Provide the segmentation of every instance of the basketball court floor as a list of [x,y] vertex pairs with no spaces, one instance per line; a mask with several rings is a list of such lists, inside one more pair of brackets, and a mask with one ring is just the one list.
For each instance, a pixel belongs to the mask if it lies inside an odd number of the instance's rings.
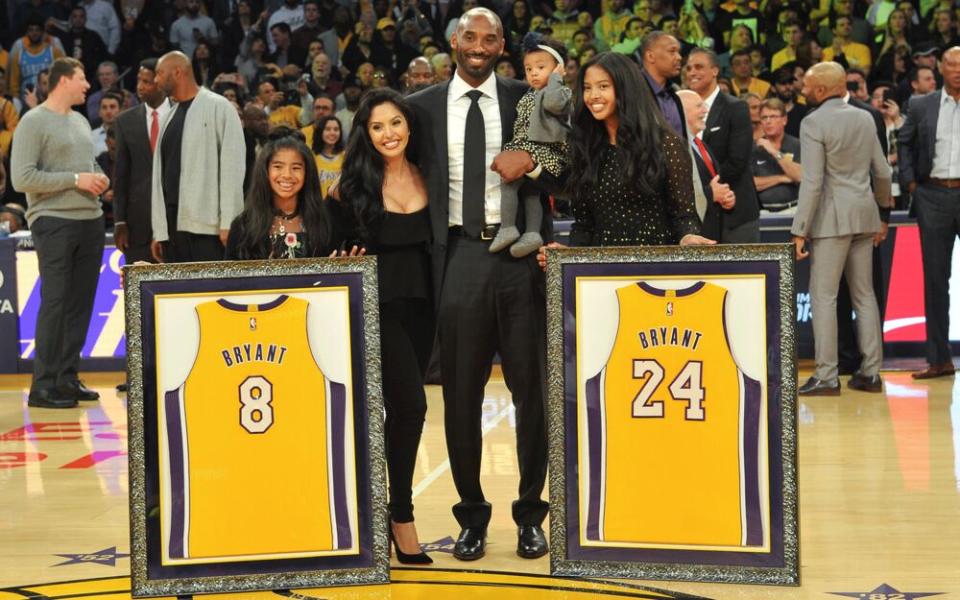
[[[578,599],[591,597],[776,599],[849,597],[867,600],[906,600],[931,596],[960,597],[960,386],[952,377],[919,383],[903,372],[886,372],[884,395],[845,391],[840,397],[799,400],[801,586],[794,588],[642,581],[596,581],[550,578],[548,557],[530,561],[515,556],[516,537],[509,510],[517,485],[513,416],[507,388],[497,376],[488,384],[484,409],[483,484],[494,509],[486,558],[470,564],[457,561],[451,554],[458,527],[449,510],[455,499],[443,437],[440,389],[428,386],[429,409],[415,477],[415,506],[420,539],[436,563],[427,569],[394,568],[389,586],[232,594],[230,598],[410,599],[415,598]],[[19,598],[129,598],[130,548],[128,530],[127,423],[125,396],[113,391],[123,374],[87,374],[83,380],[103,397],[66,411],[27,408],[28,376],[0,376],[0,600]]]

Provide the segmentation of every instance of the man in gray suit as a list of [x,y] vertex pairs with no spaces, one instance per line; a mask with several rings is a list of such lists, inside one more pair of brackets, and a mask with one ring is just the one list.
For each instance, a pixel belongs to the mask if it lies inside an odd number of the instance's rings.
[[926,357],[929,364],[926,369],[913,373],[915,379],[951,376],[955,373],[949,341],[949,285],[951,259],[955,239],[960,232],[960,162],[957,158],[957,131],[960,126],[960,47],[952,47],[943,53],[940,68],[944,83],[942,90],[923,96],[910,98],[906,119],[898,135],[898,154],[901,184],[913,194],[921,236],[924,283],[924,306],[926,318]]
[[815,345],[816,372],[798,391],[800,395],[839,395],[836,303],[841,275],[846,275],[858,321],[858,341],[864,358],[860,370],[850,378],[848,388],[878,393],[883,389],[879,373],[882,360],[882,344],[880,318],[872,280],[872,246],[879,242],[880,218],[870,196],[882,207],[891,207],[891,171],[877,138],[873,121],[867,113],[843,102],[845,92],[845,70],[836,62],[825,62],[813,66],[806,74],[803,92],[809,103],[820,107],[804,119],[801,125],[801,151],[804,163],[797,210],[791,230],[798,260],[811,256],[810,287]]

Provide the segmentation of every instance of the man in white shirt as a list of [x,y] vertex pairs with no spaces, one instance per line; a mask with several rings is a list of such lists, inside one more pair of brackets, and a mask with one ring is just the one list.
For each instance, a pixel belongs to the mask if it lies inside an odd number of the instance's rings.
[[94,158],[107,151],[106,138],[106,130],[112,126],[117,116],[120,112],[122,103],[122,96],[116,93],[108,91],[101,96],[98,114],[102,124],[91,132],[94,148]]
[[[500,183],[527,176],[541,187],[552,183],[552,176],[537,165],[536,149],[501,152],[503,132],[513,131],[517,103],[528,87],[523,82],[498,78],[492,71],[504,47],[503,26],[494,12],[476,7],[459,18],[451,43],[459,65],[452,79],[432,86],[408,97],[417,114],[422,160],[431,167],[426,170],[434,241],[433,258],[435,301],[437,306],[447,445],[453,478],[461,500],[452,509],[462,529],[454,546],[454,556],[461,560],[475,560],[484,556],[491,505],[486,501],[480,484],[481,444],[481,407],[494,353],[500,353],[506,382],[516,408],[518,466],[520,474],[519,497],[513,504],[512,516],[518,527],[518,556],[535,559],[548,551],[541,524],[549,508],[541,498],[546,476],[546,436],[543,410],[546,387],[544,280],[534,254],[517,260],[506,252],[492,253],[488,250],[500,224]],[[545,210],[541,231],[547,240],[550,236],[549,211]]]
[[199,0],[186,0],[186,13],[174,21],[170,28],[169,41],[176,46],[188,57],[192,59],[196,45],[201,39],[212,45],[217,45],[219,38],[218,30],[215,23],[210,17],[200,14],[200,7]]
[[[298,29],[305,24],[304,8],[302,4],[301,0],[285,0],[284,5],[277,9],[269,18],[267,28],[268,32],[275,24],[283,22],[289,25],[291,31]],[[276,52],[276,44],[273,39],[268,36],[269,49],[271,53]]]
[[86,27],[96,32],[102,39],[110,55],[114,54],[121,40],[120,22],[112,3],[105,0],[83,0],[83,5],[86,11]]

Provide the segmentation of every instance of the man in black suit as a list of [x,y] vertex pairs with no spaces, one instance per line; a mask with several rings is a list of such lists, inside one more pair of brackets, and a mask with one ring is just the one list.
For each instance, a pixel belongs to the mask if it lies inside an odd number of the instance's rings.
[[[533,254],[518,260],[506,252],[489,253],[489,246],[498,229],[501,177],[508,182],[525,176],[548,188],[552,178],[536,162],[535,151],[500,152],[502,142],[511,138],[517,103],[528,87],[520,81],[503,79],[493,74],[495,62],[504,50],[503,26],[494,12],[477,7],[461,16],[451,42],[459,66],[453,78],[408,97],[417,115],[420,158],[429,193],[434,242],[433,270],[438,316],[446,437],[452,475],[461,501],[452,510],[462,529],[454,548],[454,557],[464,561],[483,557],[491,506],[485,499],[479,480],[482,444],[481,415],[484,389],[495,353],[500,353],[505,381],[512,394],[516,412],[517,447],[520,476],[519,497],[513,504],[512,516],[519,528],[517,553],[523,558],[536,558],[548,552],[541,524],[549,508],[541,498],[546,476],[547,459],[544,415],[546,363],[544,279]],[[541,232],[549,240],[549,211],[545,209]]]
[[697,93],[690,90],[681,90],[676,93],[680,100],[684,110],[685,124],[690,136],[690,143],[698,172],[702,190],[707,200],[707,207],[702,222],[701,235],[710,239],[719,239],[720,233],[722,211],[732,209],[735,204],[735,195],[729,185],[720,182],[717,167],[718,163],[715,156],[697,135],[705,129],[708,110],[704,101]]
[[736,202],[732,210],[724,210],[720,215],[721,227],[719,243],[759,243],[759,204],[749,164],[753,143],[749,108],[746,103],[720,91],[717,81],[719,71],[715,54],[710,50],[694,48],[688,57],[685,71],[687,87],[699,94],[708,106],[709,114],[701,138],[718,160],[720,181],[729,185],[735,194]]
[[127,265],[137,261],[154,262],[149,248],[152,238],[151,215],[151,186],[153,154],[159,135],[160,125],[172,106],[155,82],[156,59],[146,59],[140,65],[137,77],[137,95],[142,103],[121,113],[116,119],[114,125],[116,133],[116,164],[113,176],[114,194],[114,238],[116,247],[124,253]]
[[958,140],[951,134],[960,124],[960,111],[957,107],[960,96],[960,47],[954,46],[944,52],[940,65],[944,88],[931,94],[910,99],[906,119],[898,134],[898,160],[901,185],[913,194],[921,236],[924,282],[924,306],[926,318],[926,356],[929,367],[912,375],[916,380],[955,374],[949,339],[949,285],[951,258],[955,239],[960,231],[960,161],[951,160],[951,149]]
[[[845,274],[841,279],[837,299],[837,307],[838,329],[837,333],[839,366],[839,375],[855,374],[860,369],[862,357],[857,339],[856,326],[853,317],[853,306]],[[888,142],[885,122],[882,114],[870,104],[859,99],[850,91],[849,87],[843,100],[850,105],[868,112],[873,120],[879,141],[885,157],[888,153]],[[883,285],[882,262],[879,250],[875,245],[873,256],[872,270],[873,286],[881,318],[884,314],[885,298]],[[886,238],[891,210],[877,206],[881,220],[881,230],[878,235],[877,244]]]

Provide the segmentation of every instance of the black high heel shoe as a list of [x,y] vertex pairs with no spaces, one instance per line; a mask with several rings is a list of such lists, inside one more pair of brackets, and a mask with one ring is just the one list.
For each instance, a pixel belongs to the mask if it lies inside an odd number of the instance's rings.
[[422,551],[416,554],[407,554],[401,551],[393,533],[392,524],[390,527],[390,539],[393,545],[398,562],[402,564],[412,564],[419,565],[432,564],[433,562],[432,558]]

